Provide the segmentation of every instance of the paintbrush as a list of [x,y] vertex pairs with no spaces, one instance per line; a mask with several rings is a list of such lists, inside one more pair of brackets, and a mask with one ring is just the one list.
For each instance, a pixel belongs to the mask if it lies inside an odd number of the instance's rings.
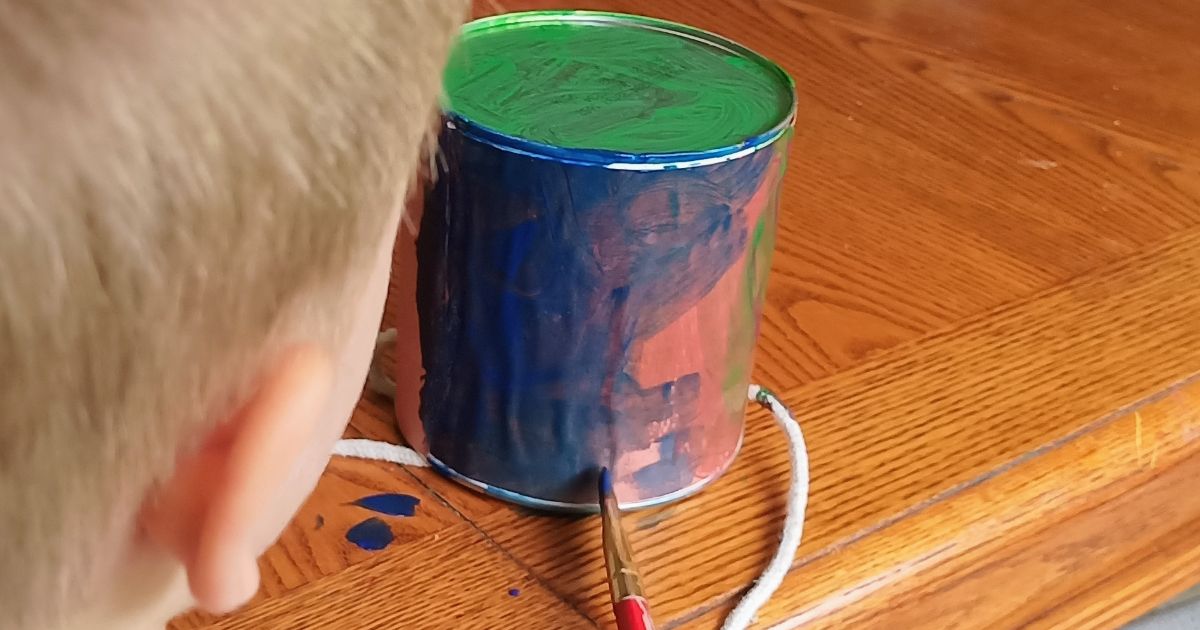
[[641,576],[633,559],[631,546],[620,521],[620,511],[613,489],[610,471],[602,467],[599,478],[599,494],[602,522],[603,548],[613,608],[618,630],[655,630],[649,614],[648,604],[644,596]]

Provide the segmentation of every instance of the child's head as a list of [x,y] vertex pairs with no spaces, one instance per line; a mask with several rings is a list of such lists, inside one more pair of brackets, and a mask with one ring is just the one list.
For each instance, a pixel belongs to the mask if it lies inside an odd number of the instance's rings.
[[84,614],[94,627],[149,604],[142,582],[165,588],[161,567],[183,567],[191,593],[203,608],[220,611],[239,605],[257,589],[256,557],[274,539],[314,484],[360,392],[383,302],[391,243],[408,181],[433,114],[443,58],[466,3],[460,0],[113,0],[0,1],[0,606],[6,623],[39,628]]

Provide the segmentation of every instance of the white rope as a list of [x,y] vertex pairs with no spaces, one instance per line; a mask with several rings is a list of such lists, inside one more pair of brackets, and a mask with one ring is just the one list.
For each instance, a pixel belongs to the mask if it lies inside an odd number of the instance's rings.
[[744,630],[754,621],[758,612],[780,585],[790,568],[801,541],[808,496],[809,478],[809,467],[807,450],[801,428],[786,406],[781,403],[775,395],[757,385],[750,385],[749,398],[771,411],[777,423],[787,434],[791,464],[790,484],[787,500],[787,509],[779,546],[767,567],[724,622],[721,630]]
[[[723,624],[722,630],[745,630],[755,619],[757,614],[781,584],[792,564],[797,550],[801,542],[809,489],[809,466],[807,450],[801,428],[788,409],[773,393],[757,385],[750,385],[748,394],[751,400],[771,411],[777,423],[784,431],[788,439],[791,471],[786,513],[779,546],[765,569]],[[365,439],[341,439],[336,444],[332,454],[356,458],[391,462],[405,466],[428,467],[428,461],[413,449],[385,442]]]
[[367,439],[340,439],[334,446],[333,454],[353,458],[390,462],[405,466],[422,467],[428,467],[429,463],[422,455],[410,448],[385,442]]

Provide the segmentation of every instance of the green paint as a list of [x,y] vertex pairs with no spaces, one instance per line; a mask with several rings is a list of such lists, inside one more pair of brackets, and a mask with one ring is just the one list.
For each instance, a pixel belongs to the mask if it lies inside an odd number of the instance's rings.
[[488,18],[468,25],[451,56],[445,75],[445,108],[493,131],[558,147],[614,151],[639,154],[699,152],[733,146],[777,128],[789,118],[794,106],[794,92],[789,77],[771,62],[714,35],[672,23],[640,17],[582,12],[536,12]]

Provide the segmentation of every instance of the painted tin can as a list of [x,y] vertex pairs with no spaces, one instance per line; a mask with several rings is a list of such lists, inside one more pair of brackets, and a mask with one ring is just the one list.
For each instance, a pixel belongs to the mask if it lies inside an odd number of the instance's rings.
[[688,496],[726,470],[740,447],[752,357],[775,234],[777,201],[795,109],[794,86],[784,70],[751,51],[711,33],[651,18],[592,12],[531,12],[487,18],[467,25],[448,65],[439,173],[425,200],[416,247],[416,296],[423,378],[418,423],[401,423],[410,442],[423,448],[441,472],[491,494],[534,508],[595,511],[595,476],[600,466],[610,466],[624,508],[655,505]]

